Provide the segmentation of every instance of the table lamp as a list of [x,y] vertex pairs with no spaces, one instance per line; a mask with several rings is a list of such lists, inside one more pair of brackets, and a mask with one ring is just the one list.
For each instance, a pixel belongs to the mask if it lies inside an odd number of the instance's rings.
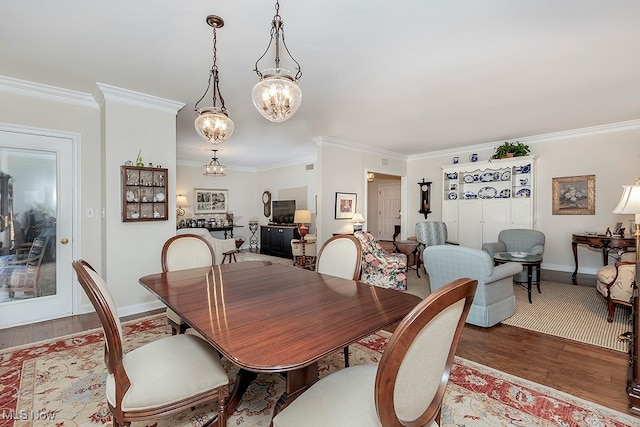
[[640,178],[636,178],[635,185],[627,185],[623,186],[623,193],[620,200],[613,213],[620,214],[635,214],[635,228],[634,232],[636,247],[636,262],[640,262]]
[[305,237],[308,232],[308,228],[304,223],[311,223],[311,212],[308,210],[295,210],[294,217],[294,223],[299,224],[298,229],[300,236],[300,242],[305,242]]
[[182,195],[177,195],[176,200],[176,205],[177,209],[176,210],[176,214],[179,216],[184,216],[185,212],[184,207],[188,206],[188,202],[186,196]]
[[363,227],[363,223],[365,219],[361,213],[357,212],[353,215],[352,221],[354,222],[353,228],[354,232],[357,231],[361,231]]

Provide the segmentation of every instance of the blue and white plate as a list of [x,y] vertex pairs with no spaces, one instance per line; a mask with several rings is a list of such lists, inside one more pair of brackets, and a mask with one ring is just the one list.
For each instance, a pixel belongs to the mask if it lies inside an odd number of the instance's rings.
[[515,197],[530,197],[531,193],[531,190],[527,188],[524,188],[519,190],[515,193]]
[[457,172],[453,172],[455,173],[447,173],[446,175],[448,179],[458,179],[458,175]]
[[480,176],[480,181],[483,182],[492,182],[494,179],[494,173],[492,172],[486,172]]
[[529,173],[531,168],[531,165],[529,164],[522,166],[521,171],[521,173]]
[[474,176],[472,175],[465,175],[463,179],[465,183],[473,183],[474,181]]
[[511,195],[511,189],[504,189],[502,190],[501,190],[498,196],[500,198],[509,198]]
[[496,188],[487,186],[482,188],[478,191],[478,197],[482,199],[490,199],[496,197],[497,193],[497,192]]
[[448,199],[451,200],[456,200],[458,196],[456,191],[452,191],[448,193]]
[[511,171],[506,171],[501,174],[501,179],[502,181],[506,181],[510,179],[511,177]]
[[475,193],[468,191],[463,194],[463,199],[476,199],[477,197],[477,195]]

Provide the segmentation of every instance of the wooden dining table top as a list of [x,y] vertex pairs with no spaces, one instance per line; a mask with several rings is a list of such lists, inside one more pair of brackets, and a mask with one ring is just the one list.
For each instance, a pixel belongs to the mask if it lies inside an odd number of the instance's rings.
[[413,295],[268,261],[247,261],[209,267],[153,274],[140,278],[139,282],[175,311],[227,358],[240,367],[253,372],[285,372],[308,366],[323,357],[402,319],[421,299]]

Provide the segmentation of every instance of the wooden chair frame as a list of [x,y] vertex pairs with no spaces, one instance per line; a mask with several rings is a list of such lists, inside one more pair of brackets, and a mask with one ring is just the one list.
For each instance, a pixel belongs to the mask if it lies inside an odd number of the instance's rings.
[[115,382],[115,395],[116,403],[115,407],[109,404],[109,408],[114,419],[114,427],[127,426],[132,422],[152,419],[173,414],[213,400],[217,401],[218,427],[226,427],[226,414],[227,398],[229,393],[228,386],[222,387],[195,395],[189,398],[169,405],[156,407],[143,410],[124,412],[121,407],[123,397],[132,384],[125,370],[123,362],[124,351],[123,344],[119,333],[120,323],[113,312],[104,296],[87,270],[96,271],[89,263],[83,260],[74,260],[72,264],[79,282],[95,309],[104,331],[105,341],[104,358],[108,372],[114,376]]

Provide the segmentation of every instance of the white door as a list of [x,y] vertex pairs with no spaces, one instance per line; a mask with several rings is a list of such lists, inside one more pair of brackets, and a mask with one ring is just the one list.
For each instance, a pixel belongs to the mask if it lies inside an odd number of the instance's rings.
[[378,222],[379,226],[378,235],[378,240],[393,240],[395,226],[400,224],[401,189],[400,184],[381,184],[379,187],[379,217]]
[[[4,175],[11,191],[3,191],[4,203],[0,203],[3,227],[0,267],[0,328],[61,317],[72,314],[73,309],[72,240],[72,228],[74,188],[73,181],[73,140],[59,135],[45,135],[39,132],[0,126],[0,174]],[[38,249],[36,242],[42,243],[42,250]]]

